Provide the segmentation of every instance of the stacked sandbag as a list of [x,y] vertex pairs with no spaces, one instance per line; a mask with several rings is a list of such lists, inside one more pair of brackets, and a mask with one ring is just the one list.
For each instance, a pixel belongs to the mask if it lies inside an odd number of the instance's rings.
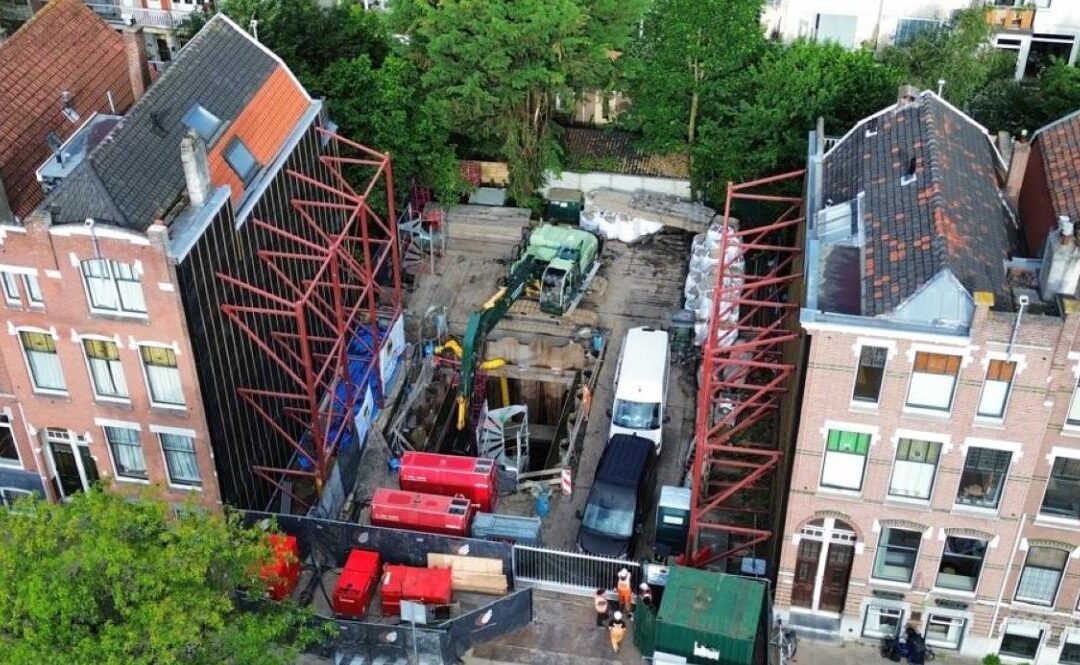
[[624,243],[631,244],[646,236],[654,234],[661,230],[662,224],[635,216],[599,208],[588,208],[581,213],[580,220],[580,227],[603,237],[607,240],[617,240]]
[[[726,252],[728,258],[724,262],[724,288],[741,286],[744,263],[737,239],[731,227],[725,228],[723,221],[719,220],[712,223],[707,231],[693,237],[688,273],[684,287],[685,309],[696,311],[695,344],[701,347],[707,339],[710,321],[714,307],[714,294],[718,273],[721,269],[721,253],[723,249],[723,234],[729,234]],[[727,295],[717,308],[717,314],[722,321],[734,323],[739,319],[738,305],[734,301],[735,291],[724,291]],[[721,330],[722,338],[718,341],[722,345],[730,345],[738,334],[733,330]]]

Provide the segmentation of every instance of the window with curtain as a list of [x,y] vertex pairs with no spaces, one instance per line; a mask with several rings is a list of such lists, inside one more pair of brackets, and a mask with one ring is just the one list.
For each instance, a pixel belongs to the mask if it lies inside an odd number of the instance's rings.
[[906,404],[911,407],[946,411],[950,410],[961,361],[961,356],[923,352],[917,351]]
[[58,391],[66,391],[66,383],[63,375],[61,363],[57,353],[54,340],[48,333],[23,331],[19,333],[31,376],[32,385],[35,390]]
[[852,400],[868,404],[874,404],[878,403],[888,353],[888,349],[883,347],[865,346],[861,348]]
[[961,475],[956,503],[975,507],[996,509],[999,504],[1011,459],[1011,452],[985,448],[969,447]]
[[131,428],[106,426],[104,430],[106,439],[111,449],[112,455],[117,476],[126,478],[147,479],[148,475],[143,452],[139,437],[139,431]]
[[890,496],[926,500],[930,499],[941,449],[941,443],[903,438],[898,441],[896,457],[888,492]]
[[147,311],[140,283],[132,265],[114,261],[96,258],[82,261],[82,269],[91,311],[115,314],[143,315]]
[[1043,606],[1053,606],[1068,558],[1069,552],[1062,549],[1043,547],[1031,547],[1028,552],[1015,594],[1015,600]]
[[90,339],[84,339],[83,343],[95,392],[98,397],[115,398],[128,398],[128,392],[117,345],[113,341]]
[[848,490],[861,491],[865,466],[870,443],[870,434],[835,430],[830,430],[828,434],[820,484],[822,486]]
[[935,585],[942,588],[971,592],[975,591],[986,551],[986,541],[968,538],[949,536],[946,541]]
[[998,419],[1003,418],[1015,371],[1016,366],[1015,362],[993,359],[989,363],[977,412],[977,416]]
[[911,582],[916,563],[922,534],[917,531],[893,528],[882,529],[875,560],[872,577],[879,579],[907,583]]
[[7,415],[0,414],[0,465],[21,467],[21,462],[17,448],[10,419]]
[[193,439],[184,435],[160,433],[160,437],[170,481],[174,485],[201,486],[201,478],[198,468]]
[[185,402],[174,350],[168,347],[142,346],[141,353],[146,375],[149,392],[153,403],[174,406],[183,406]]
[[1044,498],[1040,510],[1041,514],[1080,520],[1080,459],[1072,459],[1059,457],[1054,459]]

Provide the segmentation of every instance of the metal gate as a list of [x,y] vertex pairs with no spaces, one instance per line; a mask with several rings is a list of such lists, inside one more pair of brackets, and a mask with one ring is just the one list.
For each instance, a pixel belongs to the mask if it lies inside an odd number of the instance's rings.
[[631,573],[632,588],[636,590],[643,578],[640,564],[632,561],[594,556],[586,554],[520,545],[514,545],[512,554],[514,581],[518,584],[570,594],[592,596],[597,589],[615,589],[618,571],[624,567]]

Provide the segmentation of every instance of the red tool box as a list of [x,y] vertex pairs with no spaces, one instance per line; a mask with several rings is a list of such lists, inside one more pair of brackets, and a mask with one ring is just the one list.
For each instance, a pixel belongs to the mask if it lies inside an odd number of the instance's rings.
[[400,604],[402,600],[415,601],[430,605],[446,605],[450,603],[452,595],[451,582],[451,571],[447,569],[434,569],[396,565],[387,565],[383,573],[381,589],[382,599],[382,611],[384,615],[400,614]]
[[272,554],[273,560],[261,568],[260,576],[267,584],[268,595],[275,601],[280,601],[291,595],[297,585],[301,570],[300,553],[297,540],[294,536],[273,533],[269,535],[268,539]]
[[389,527],[464,537],[468,535],[470,525],[473,515],[473,508],[469,499],[461,497],[451,497],[383,488],[378,488],[374,493],[371,504],[371,524],[378,526]]
[[498,491],[496,466],[491,459],[420,452],[405,452],[401,459],[399,482],[402,490],[452,496],[460,495],[470,499],[474,509],[484,512],[494,512]]
[[333,610],[337,614],[357,618],[362,617],[365,613],[380,575],[381,561],[379,553],[360,549],[352,549],[336,585],[332,597]]

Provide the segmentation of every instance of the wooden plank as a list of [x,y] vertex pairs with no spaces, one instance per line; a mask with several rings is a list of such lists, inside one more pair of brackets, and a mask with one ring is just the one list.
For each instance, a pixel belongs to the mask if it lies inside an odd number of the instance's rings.
[[475,573],[460,572],[452,570],[451,583],[453,591],[464,591],[491,594],[505,594],[508,590],[508,585],[506,577],[502,575],[487,575]]
[[449,568],[454,571],[460,571],[501,575],[503,571],[503,562],[499,559],[491,558],[463,556],[435,553],[427,553],[427,567],[432,568]]

